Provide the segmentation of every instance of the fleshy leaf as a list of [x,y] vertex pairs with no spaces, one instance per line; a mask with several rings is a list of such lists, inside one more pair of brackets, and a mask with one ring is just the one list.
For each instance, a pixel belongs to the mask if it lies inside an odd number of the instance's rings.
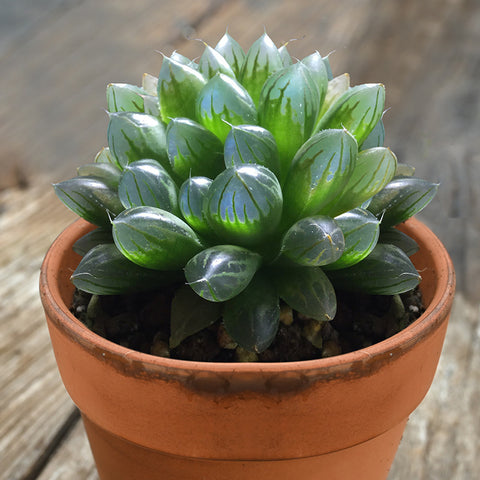
[[232,125],[250,124],[257,125],[257,113],[253,101],[245,88],[232,78],[220,73],[208,81],[208,82],[197,97],[196,106],[197,117],[199,122],[218,137],[224,143]]
[[379,242],[385,244],[391,244],[396,246],[406,253],[409,257],[416,253],[419,249],[419,246],[416,241],[404,233],[400,231],[395,228],[388,228],[381,231],[379,239]]
[[178,203],[178,189],[175,183],[168,173],[156,160],[146,159],[133,162],[126,166],[121,179],[118,190],[119,196],[122,203],[125,208],[130,208],[138,206],[150,206],[159,208],[175,214],[179,214]]
[[341,214],[361,205],[385,187],[392,179],[395,173],[397,162],[396,155],[388,148],[380,147],[361,151],[358,155],[352,172],[347,183],[344,187],[335,205],[335,215]]
[[299,147],[310,137],[320,108],[320,94],[310,70],[301,63],[301,61],[277,72],[269,77],[262,89],[258,108],[260,125],[270,131],[276,140],[279,152],[282,179],[287,174],[292,160]]
[[270,170],[278,177],[279,173],[279,166],[278,149],[273,135],[267,130],[259,126],[247,125],[240,125],[232,128],[225,141],[224,150],[224,162],[226,167],[239,166],[246,164],[256,164],[265,166]]
[[[198,69],[198,65],[197,65],[189,58],[183,55],[176,51],[175,51],[169,56],[170,60],[174,61],[183,65],[189,66],[194,69],[196,70]],[[157,90],[158,92],[158,87]]]
[[265,350],[271,344],[275,337],[279,326],[280,310],[278,295],[269,278],[263,275],[257,274],[247,288],[237,296],[225,304],[223,312],[223,319],[226,330],[233,340],[246,350],[259,353]]
[[158,97],[155,95],[145,95],[143,96],[144,106],[144,111],[145,113],[156,117],[160,117],[160,108],[158,100]]
[[383,147],[385,139],[385,130],[384,125],[382,120],[380,119],[375,126],[371,132],[362,144],[359,150],[364,150],[373,148],[378,147]]
[[382,219],[381,228],[391,227],[398,224],[406,220],[421,211],[432,200],[436,193],[439,185],[422,179],[411,177],[394,179],[389,183],[378,193],[373,197],[368,208],[373,214]]
[[302,146],[295,157],[284,187],[284,220],[286,224],[291,224],[300,218],[313,215],[322,214],[329,215],[334,208],[339,195],[347,183],[354,166],[357,154],[357,143],[351,134],[344,130],[326,130],[315,135]]
[[293,61],[289,52],[288,53],[287,45],[288,41],[287,43],[278,48],[278,51],[282,60],[282,63],[283,67],[287,67],[293,64]]
[[84,256],[71,278],[74,285],[82,291],[98,295],[116,295],[151,290],[165,286],[180,280],[178,272],[160,272],[143,268],[129,261],[117,248],[114,243],[97,245]]
[[261,256],[244,248],[232,245],[217,245],[202,251],[189,260],[185,268],[185,276],[190,286],[199,296],[213,302],[222,302],[233,298],[247,287],[261,263]]
[[153,96],[157,96],[158,84],[158,78],[150,74],[146,73],[144,73],[142,77],[142,87],[146,95]]
[[318,52],[316,52],[306,57],[301,61],[304,65],[308,67],[317,86],[319,90],[320,96],[320,106],[323,104],[326,94],[328,86],[328,76],[327,71],[324,60]]
[[215,135],[198,123],[192,120],[185,118],[174,118],[169,124],[167,128],[167,135],[168,155],[172,169],[178,178],[182,181],[186,180],[190,176],[201,176],[214,177],[220,173],[223,169],[223,158],[222,156],[223,146],[221,142]]
[[133,85],[121,83],[110,83],[107,87],[106,93],[107,101],[107,107],[109,112],[144,112],[144,104],[142,96],[147,93],[140,87]]
[[185,339],[211,325],[221,317],[221,305],[217,303],[209,302],[200,297],[187,286],[183,286],[176,291],[171,305],[170,338],[169,342],[170,348],[175,348]]
[[72,248],[76,253],[82,256],[86,255],[90,250],[98,245],[103,244],[113,243],[113,239],[112,235],[111,228],[104,228],[98,227],[78,239],[74,244]]
[[116,158],[120,165],[124,167],[130,163],[139,160],[147,158],[153,159],[159,161],[164,167],[169,168],[167,152],[165,129],[164,125],[158,118],[148,114],[125,112],[111,113],[107,132],[109,148],[111,152]]
[[286,233],[283,239],[282,250],[282,254],[294,262],[304,266],[320,266],[332,263],[339,259],[343,252],[345,244],[344,236],[341,230],[337,224],[332,218],[325,216],[313,216],[304,218],[296,222]]
[[171,118],[180,117],[185,117],[195,119],[195,101],[199,93],[206,83],[206,81],[202,74],[190,66],[168,58],[164,57],[159,76],[158,87],[158,95],[161,113],[163,121],[168,124]]
[[103,147],[96,155],[94,161],[96,163],[105,163],[110,164],[120,169],[121,169],[121,167],[117,160],[114,156],[109,147]]
[[342,230],[345,240],[345,246],[343,254],[337,261],[324,267],[326,270],[346,268],[359,262],[369,255],[377,243],[379,236],[380,226],[380,222],[374,215],[367,211],[359,208],[357,208],[334,218],[336,222]]
[[345,92],[349,90],[350,86],[350,77],[348,73],[346,73],[332,79],[328,83],[327,91],[325,97],[324,101],[320,109],[318,117],[318,122],[324,116],[335,103]]
[[184,182],[180,188],[179,197],[178,199],[180,210],[186,222],[195,230],[199,233],[207,236],[210,232],[210,228],[203,214],[203,203],[212,182],[211,179],[204,177],[191,177]]
[[247,53],[239,79],[242,84],[249,93],[255,104],[258,105],[261,90],[267,79],[275,72],[283,68],[283,63],[282,58],[276,46],[268,35],[265,32],[259,39],[254,42]]
[[61,201],[72,211],[89,222],[99,226],[109,226],[110,222],[109,213],[115,215],[121,212],[123,208],[118,196],[117,192],[98,179],[87,177],[75,177],[53,185],[56,194]]
[[397,163],[397,167],[395,173],[395,177],[410,177],[414,176],[415,172],[415,167],[412,166],[408,164],[401,163]]
[[217,51],[210,46],[206,45],[205,49],[201,57],[200,57],[198,70],[206,79],[210,79],[218,73],[224,74],[232,78],[235,78],[235,74],[233,70],[229,64],[223,56]]
[[331,108],[327,114],[321,118],[315,129],[316,132],[323,129],[336,128],[345,128],[355,137],[359,145],[363,143],[378,122],[381,118],[383,112],[385,100],[385,87],[381,84],[364,84],[352,87],[339,98]]
[[233,70],[234,74],[238,78],[241,72],[245,58],[245,54],[241,46],[226,32],[214,49],[221,54],[229,64]]
[[378,243],[370,254],[360,262],[350,267],[338,270],[329,271],[328,274],[335,287],[349,291],[358,291],[374,295],[392,295],[410,291],[418,285],[421,278],[414,266],[406,254],[399,248],[393,245],[382,244]]
[[282,193],[280,185],[274,174],[266,168],[259,165],[244,165],[239,167],[231,167],[227,169],[214,179],[207,195],[204,210],[208,222],[216,234],[227,242],[237,243],[244,246],[251,246],[257,244],[276,230],[282,214]]
[[322,58],[327,72],[327,77],[330,82],[333,78],[333,76],[332,71],[329,59],[330,54]]
[[109,163],[94,163],[81,166],[77,168],[77,172],[78,176],[87,177],[93,177],[98,179],[103,182],[113,190],[117,189],[120,179],[121,175],[121,171],[116,165]]
[[272,277],[276,285],[280,296],[290,307],[307,316],[320,321],[329,321],[333,319],[336,313],[337,304],[335,292],[332,285],[327,277],[320,267],[303,267],[301,268],[279,269],[272,272]]
[[121,252],[131,261],[141,266],[157,270],[175,270],[184,267],[188,261],[204,247],[194,231],[183,221],[171,213],[154,207],[144,206],[126,210],[116,217],[112,224],[112,230],[115,243]]

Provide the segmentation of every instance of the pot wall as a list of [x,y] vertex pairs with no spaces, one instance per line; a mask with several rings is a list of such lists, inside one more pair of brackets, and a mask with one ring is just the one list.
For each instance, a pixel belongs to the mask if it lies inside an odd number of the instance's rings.
[[[151,459],[141,465],[173,465],[181,457],[187,457],[199,472],[215,460],[230,465],[228,471],[233,473],[233,464],[237,464],[239,476],[230,478],[282,478],[259,470],[243,477],[241,472],[267,463],[287,473],[285,458],[292,468],[292,475],[284,478],[311,478],[298,473],[300,467],[324,474],[329,472],[327,465],[334,465],[330,478],[360,479],[358,471],[364,471],[368,480],[385,478],[400,440],[406,420],[426,394],[433,378],[443,343],[454,291],[454,273],[448,254],[433,233],[415,219],[402,228],[416,238],[422,250],[413,260],[423,279],[421,287],[428,307],[424,315],[407,329],[385,341],[365,349],[336,357],[312,361],[274,364],[209,364],[166,359],[138,353],[112,343],[92,333],[68,312],[73,288],[67,279],[80,259],[70,251],[74,240],[91,228],[85,221],[78,221],[59,237],[47,255],[42,269],[41,292],[53,346],[62,378],[69,394],[82,412],[102,479],[141,478],[161,478],[152,476],[159,466],[145,476],[115,477],[103,472],[100,463],[114,463],[115,452],[125,459],[125,445],[135,443],[135,448]],[[163,478],[203,478],[203,476],[172,476],[174,471],[164,470]],[[357,461],[338,460],[348,451],[355,452]],[[353,466],[352,477],[341,471],[346,464]],[[386,446],[385,454],[378,455],[379,444]],[[209,471],[208,478],[227,478],[223,475],[216,477]],[[156,449],[162,454],[151,454]]]

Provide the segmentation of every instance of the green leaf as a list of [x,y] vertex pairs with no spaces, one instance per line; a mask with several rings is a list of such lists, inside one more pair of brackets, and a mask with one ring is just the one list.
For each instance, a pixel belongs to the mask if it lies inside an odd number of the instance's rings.
[[142,96],[147,93],[140,87],[133,85],[121,83],[110,83],[107,87],[106,93],[107,101],[107,107],[109,112],[144,112],[144,102]]
[[344,236],[341,230],[337,224],[332,218],[325,216],[313,216],[304,218],[295,223],[286,233],[283,239],[282,248],[282,254],[291,260],[298,264],[311,267],[325,265],[332,263],[339,259],[343,252],[345,244]]
[[245,165],[238,167],[230,167],[216,177],[209,189],[205,202],[204,211],[208,222],[216,234],[227,243],[237,243],[244,246],[251,246],[257,244],[277,229],[282,213],[282,193],[280,185],[274,174],[265,167],[258,165]]
[[160,272],[143,268],[131,262],[112,244],[98,244],[84,256],[71,278],[74,285],[82,291],[98,295],[115,295],[152,290],[168,285],[182,279],[177,272]]
[[120,169],[121,169],[121,166],[110,150],[109,147],[104,147],[99,151],[95,157],[94,162],[97,163],[103,163],[110,164]]
[[226,32],[224,36],[220,40],[214,49],[221,54],[229,64],[233,70],[234,74],[238,78],[242,69],[245,57],[245,54],[241,46]]
[[269,278],[262,275],[257,274],[247,288],[237,296],[225,304],[223,312],[223,321],[228,334],[244,349],[258,353],[262,352],[271,344],[275,337],[279,326],[280,313],[279,298]]
[[330,63],[329,60],[329,55],[326,56],[322,58],[327,72],[327,77],[330,82],[333,78],[333,76]]
[[385,130],[384,125],[382,120],[380,119],[375,126],[368,136],[362,144],[359,150],[364,150],[373,148],[378,147],[383,147],[385,139]]
[[381,118],[383,111],[385,99],[385,87],[381,84],[363,84],[351,88],[341,96],[331,108],[327,115],[323,116],[317,124],[315,128],[315,132],[325,129],[334,128],[345,128],[355,137],[359,145],[363,143],[378,122]]
[[303,217],[321,214],[329,215],[331,211],[335,210],[335,205],[352,172],[357,155],[357,143],[351,134],[343,130],[326,130],[315,135],[302,146],[293,160],[292,165],[284,186],[284,221],[288,225]]
[[392,179],[395,173],[397,162],[396,155],[388,148],[380,147],[361,151],[358,155],[352,172],[347,183],[344,187],[335,205],[335,215],[341,214],[361,205],[385,187]]
[[160,117],[160,108],[158,100],[158,97],[155,95],[144,95],[143,97],[144,105],[144,109],[145,113],[156,117]]
[[204,177],[191,177],[184,182],[180,188],[178,201],[180,210],[186,222],[195,230],[202,235],[209,236],[211,232],[211,230],[203,213],[203,207],[204,201],[212,181],[211,179]]
[[89,177],[75,177],[53,185],[56,194],[61,201],[72,211],[89,222],[99,226],[109,226],[110,222],[109,213],[115,215],[121,212],[123,208],[116,191],[112,189],[100,180]]
[[279,53],[282,60],[282,63],[283,67],[287,67],[293,64],[293,61],[290,54],[287,49],[287,46],[288,42],[278,48],[278,53]]
[[156,160],[146,159],[133,162],[126,166],[121,179],[118,189],[119,196],[122,203],[125,208],[130,208],[138,206],[150,206],[159,208],[175,214],[179,214],[178,203],[178,189],[175,183],[168,173]]
[[432,200],[436,193],[439,185],[425,180],[412,177],[394,179],[389,183],[378,193],[373,197],[368,208],[373,214],[382,219],[381,228],[391,227],[398,224],[406,220],[421,211]]
[[359,208],[357,208],[334,218],[336,222],[342,230],[345,241],[345,246],[343,254],[336,262],[325,266],[325,270],[346,268],[359,262],[369,255],[377,243],[379,236],[380,226],[380,222],[374,215],[367,211]]
[[118,167],[113,164],[109,163],[94,163],[81,166],[77,168],[77,172],[78,176],[87,177],[93,177],[100,180],[113,190],[117,189],[120,179],[121,175],[121,171]]
[[414,254],[419,250],[419,246],[416,241],[404,233],[392,227],[392,228],[383,229],[380,233],[379,243],[395,245],[396,246],[406,253],[406,255],[410,257]]
[[229,64],[223,56],[217,51],[210,46],[206,45],[205,49],[201,57],[200,57],[198,69],[201,74],[207,79],[209,79],[216,75],[217,73],[221,73],[235,79],[235,74],[233,70]]
[[131,261],[141,266],[157,270],[174,270],[183,268],[188,261],[203,248],[201,241],[193,230],[187,224],[171,213],[154,207],[143,206],[126,210],[116,217],[112,223],[113,227],[113,235],[115,243],[121,252]]
[[268,35],[265,32],[258,40],[254,42],[247,53],[239,79],[241,84],[245,87],[256,105],[258,105],[261,91],[263,86],[268,78],[274,73],[283,68],[283,60],[276,46]]
[[198,96],[196,103],[196,109],[198,121],[206,128],[216,135],[223,143],[233,125],[250,124],[257,125],[257,113],[253,101],[245,88],[232,78],[222,74],[218,74],[209,80]]
[[163,121],[168,124],[171,118],[180,117],[185,117],[195,119],[195,100],[206,83],[206,81],[203,75],[190,66],[181,63],[172,59],[164,57],[160,71],[158,85],[158,95],[161,113]]
[[328,75],[325,63],[321,56],[318,52],[316,52],[306,57],[301,61],[304,65],[308,67],[317,86],[319,90],[320,96],[320,106],[323,104],[326,94],[328,86]]
[[191,288],[201,297],[213,302],[222,302],[233,298],[247,287],[261,263],[261,256],[244,248],[232,245],[217,245],[202,251],[189,260],[185,268],[185,276]]
[[175,348],[186,338],[206,328],[216,322],[221,316],[221,305],[217,303],[209,302],[201,298],[187,286],[183,286],[176,291],[171,306],[170,337],[169,344],[171,349]]
[[278,177],[280,168],[278,154],[278,149],[273,135],[267,130],[259,126],[247,125],[240,125],[232,128],[225,141],[224,152],[224,162],[226,167],[239,166],[246,164],[256,164],[265,166],[270,170]]
[[74,244],[72,248],[76,253],[82,256],[86,255],[90,250],[98,245],[103,244],[113,243],[113,239],[112,235],[111,228],[104,228],[98,227],[78,239]]
[[118,161],[121,166],[124,167],[132,162],[143,159],[153,159],[159,161],[165,168],[169,168],[167,152],[165,129],[164,125],[158,118],[148,114],[124,112],[110,114],[110,119],[107,132],[109,148]]
[[277,72],[269,77],[262,89],[258,108],[260,125],[270,131],[276,140],[279,152],[282,178],[286,176],[293,158],[298,149],[311,135],[320,107],[320,93],[313,77],[308,68],[299,62]]
[[326,115],[329,110],[344,93],[349,90],[350,86],[350,77],[348,73],[346,73],[331,79],[328,83],[327,90],[324,101],[320,109],[317,119],[317,123],[321,121],[319,120]]
[[273,271],[272,276],[280,296],[290,307],[307,316],[320,321],[329,321],[333,319],[336,313],[337,304],[335,292],[329,280],[320,267],[303,267],[301,268],[280,269]]
[[360,262],[350,267],[338,270],[328,272],[329,277],[337,289],[338,288],[349,291],[358,291],[374,295],[391,295],[403,293],[411,290],[417,286],[421,278],[414,266],[406,254],[396,246],[383,244],[378,243],[370,254]]
[[[195,70],[198,70],[198,66],[194,61],[187,57],[181,54],[176,51],[175,51],[169,56],[170,60],[174,61],[183,65],[189,66]],[[158,93],[158,89],[157,87],[157,91]]]
[[185,118],[174,118],[169,124],[167,128],[167,135],[168,155],[173,172],[183,181],[190,176],[201,176],[214,177],[220,173],[224,167],[222,154],[223,146],[220,140],[212,133],[195,121]]

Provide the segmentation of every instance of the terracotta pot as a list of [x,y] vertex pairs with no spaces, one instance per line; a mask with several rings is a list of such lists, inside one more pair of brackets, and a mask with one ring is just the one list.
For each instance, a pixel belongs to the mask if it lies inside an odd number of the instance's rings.
[[454,272],[449,256],[436,236],[419,221],[411,220],[402,229],[414,237],[422,248],[413,261],[423,277],[421,288],[428,308],[424,315],[405,330],[382,342],[361,350],[331,358],[300,362],[268,364],[216,364],[166,359],[136,352],[110,342],[91,332],[69,312],[73,289],[69,277],[80,258],[71,251],[72,243],[91,228],[85,221],[77,221],[60,235],[47,254],[41,271],[41,294],[55,355],[65,387],[81,411],[101,480],[178,480],[303,479],[375,480],[386,478],[409,415],[423,399],[432,382],[443,343],[454,292]]

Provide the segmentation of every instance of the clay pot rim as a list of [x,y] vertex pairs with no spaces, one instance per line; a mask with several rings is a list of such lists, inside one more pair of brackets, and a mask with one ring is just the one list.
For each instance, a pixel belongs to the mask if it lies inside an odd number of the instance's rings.
[[303,372],[313,370],[320,375],[322,371],[339,374],[351,372],[356,364],[387,358],[395,352],[405,352],[429,335],[431,331],[446,319],[452,303],[455,289],[455,275],[452,262],[442,243],[429,228],[417,219],[411,218],[400,229],[414,235],[421,248],[427,246],[431,254],[434,270],[438,273],[437,282],[432,299],[423,315],[408,327],[391,337],[366,348],[328,358],[294,362],[256,363],[233,363],[200,362],[159,357],[129,349],[105,339],[91,331],[74,316],[61,298],[59,283],[63,280],[62,275],[58,275],[66,247],[70,249],[75,240],[92,229],[92,225],[81,219],[74,222],[59,235],[48,251],[41,267],[40,280],[40,292],[43,305],[50,317],[61,330],[88,349],[102,350],[107,357],[121,363],[128,364],[142,362],[149,371],[162,370],[183,372],[187,370],[191,372],[241,373],[246,374],[262,373],[274,375],[283,372]]

